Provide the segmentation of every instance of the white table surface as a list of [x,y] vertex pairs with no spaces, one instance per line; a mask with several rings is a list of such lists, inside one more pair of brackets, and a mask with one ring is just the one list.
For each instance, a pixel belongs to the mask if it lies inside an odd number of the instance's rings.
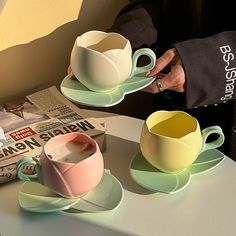
[[128,167],[131,160],[139,150],[139,141],[141,129],[143,121],[138,119],[108,113],[85,110],[85,114],[89,117],[105,117],[105,122],[107,127],[106,148],[104,155],[106,169],[110,169],[111,173],[119,179],[123,186],[124,190],[124,198],[119,208],[114,211],[99,213],[86,213],[74,214],[62,212],[52,213],[33,213],[22,210],[18,204],[18,193],[22,186],[23,182],[17,180],[0,186],[0,236],[26,236],[30,235],[37,236],[68,236],[77,235],[82,236],[86,235],[90,236],[97,235],[105,236],[128,235],[143,235],[147,236],[156,235],[167,236],[165,235],[198,236],[209,235],[220,236],[232,236],[236,235],[236,163],[227,157],[222,164],[209,172],[199,175],[193,177],[190,184],[183,190],[175,194],[153,193],[146,190],[135,183],[130,176]]

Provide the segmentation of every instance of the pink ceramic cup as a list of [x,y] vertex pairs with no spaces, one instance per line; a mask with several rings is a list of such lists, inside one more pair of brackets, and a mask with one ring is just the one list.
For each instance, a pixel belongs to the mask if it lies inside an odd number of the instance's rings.
[[[18,178],[24,180],[37,182],[43,184],[62,196],[68,198],[75,198],[83,196],[97,186],[103,176],[104,166],[104,160],[98,145],[94,139],[85,134],[80,133],[79,132],[56,136],[48,141],[43,148],[39,161],[34,158],[25,157],[18,162],[16,166]],[[28,175],[23,172],[23,167],[30,164],[35,165],[36,173],[33,175]]]

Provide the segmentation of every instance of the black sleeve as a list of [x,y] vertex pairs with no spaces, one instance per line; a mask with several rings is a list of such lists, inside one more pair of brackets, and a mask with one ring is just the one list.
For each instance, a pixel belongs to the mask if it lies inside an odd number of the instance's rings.
[[194,39],[181,42],[174,45],[178,52],[181,58],[185,72],[186,78],[186,106],[189,108],[220,103],[236,98],[236,89],[235,91],[236,82],[236,31],[227,31],[201,39]]
[[127,38],[130,42],[133,49],[135,50],[142,47],[148,47],[154,49],[156,45],[157,37],[158,33],[157,28],[158,15],[160,15],[162,4],[162,0],[145,0],[147,1],[139,0],[135,0],[125,6],[119,13],[115,19],[112,26],[109,30],[111,32],[116,32],[122,35]]

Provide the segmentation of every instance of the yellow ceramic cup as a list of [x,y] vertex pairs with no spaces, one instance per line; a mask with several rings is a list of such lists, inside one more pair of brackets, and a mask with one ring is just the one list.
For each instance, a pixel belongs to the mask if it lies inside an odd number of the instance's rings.
[[[173,173],[181,171],[193,163],[201,152],[206,150],[216,148],[222,145],[224,141],[224,135],[222,129],[218,126],[210,126],[201,131],[198,120],[187,113],[180,111],[165,111],[163,110],[152,113],[146,120],[141,131],[140,145],[141,151],[145,159],[152,165],[161,171],[168,173]],[[207,142],[208,135],[217,134],[218,138],[211,142]]]

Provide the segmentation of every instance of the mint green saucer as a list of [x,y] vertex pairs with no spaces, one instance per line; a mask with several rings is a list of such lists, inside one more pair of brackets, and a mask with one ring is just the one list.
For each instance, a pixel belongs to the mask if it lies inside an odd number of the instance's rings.
[[99,184],[95,189],[91,191],[83,197],[74,205],[70,208],[74,214],[77,211],[82,212],[80,211],[87,212],[101,212],[113,210],[117,209],[121,203],[123,198],[123,189],[121,183],[113,175],[106,173],[103,177],[101,182]]
[[130,78],[123,82],[123,83],[113,90],[108,92],[95,92],[90,90],[80,83],[75,77],[71,77],[71,75],[67,75],[63,80],[60,87],[62,93],[65,97],[74,102],[83,105],[93,106],[100,107],[108,107],[113,106],[121,102],[124,98],[126,94],[132,93],[142,89],[152,83],[156,79],[153,77],[149,77],[135,76]]
[[53,192],[48,188],[38,183],[32,182],[25,182],[19,194],[19,205],[24,209],[28,211],[45,213],[54,212],[65,210],[71,210],[79,212],[102,212],[111,210],[115,210],[119,206],[122,201],[123,197],[123,189],[119,181],[112,175],[106,171],[105,171],[101,181],[93,190],[84,196],[80,198],[70,199],[64,198],[57,194]]
[[38,183],[34,182],[26,181],[28,182],[25,182],[19,194],[18,201],[19,199],[19,205],[24,209],[28,211],[35,212],[52,212],[64,210],[68,209],[78,201],[78,199],[69,199],[61,197],[57,194],[53,192],[48,188]]
[[140,152],[134,157],[130,164],[130,172],[133,179],[140,185],[145,188],[154,192],[173,193],[179,192],[187,186],[190,182],[192,175],[199,174],[204,172],[209,171],[217,166],[225,159],[225,155],[216,149],[213,149],[202,152],[194,163],[189,167],[179,172],[174,174],[170,174],[162,172],[157,169],[147,162]]

